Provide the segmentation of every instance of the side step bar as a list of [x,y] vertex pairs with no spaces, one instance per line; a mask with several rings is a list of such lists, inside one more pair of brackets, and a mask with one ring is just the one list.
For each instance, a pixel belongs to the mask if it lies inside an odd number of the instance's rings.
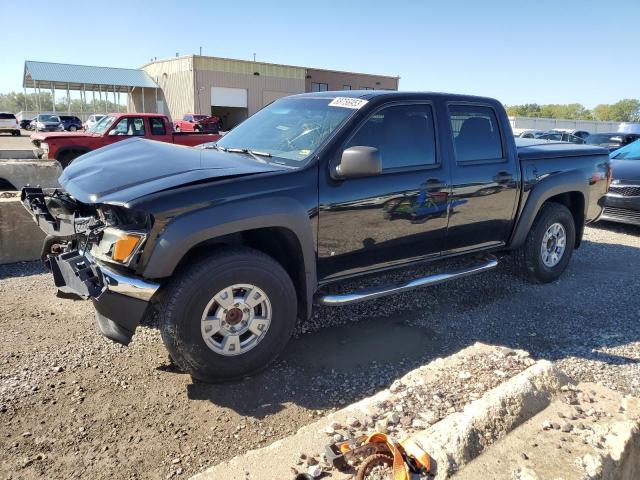
[[492,255],[488,255],[484,257],[482,262],[466,268],[447,271],[424,277],[417,278],[403,284],[395,285],[390,285],[357,291],[345,294],[335,295],[327,295],[319,298],[318,304],[328,306],[341,306],[374,299],[419,288],[431,286],[457,279],[484,272],[495,268],[498,264],[498,260]]

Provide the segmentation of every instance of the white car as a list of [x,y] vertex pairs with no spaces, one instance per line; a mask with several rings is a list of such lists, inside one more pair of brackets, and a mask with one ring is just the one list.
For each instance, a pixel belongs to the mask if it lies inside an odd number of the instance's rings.
[[107,115],[102,115],[98,114],[96,115],[91,115],[87,120],[84,125],[85,130],[89,130],[91,128],[103,118]]
[[0,132],[6,132],[10,133],[14,136],[20,136],[21,132],[19,123],[14,114],[10,113],[0,113]]

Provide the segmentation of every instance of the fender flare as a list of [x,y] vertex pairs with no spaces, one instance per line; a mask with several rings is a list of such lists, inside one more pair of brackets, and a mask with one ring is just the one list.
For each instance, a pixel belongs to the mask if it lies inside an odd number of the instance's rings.
[[179,263],[192,248],[204,242],[228,235],[261,228],[278,227],[290,230],[297,238],[301,248],[305,277],[307,306],[311,305],[317,287],[316,256],[315,242],[309,213],[298,201],[287,197],[272,197],[240,201],[241,208],[234,208],[233,204],[226,203],[189,212],[170,220],[158,234],[154,241],[154,245],[151,251],[144,251],[141,274],[146,278],[157,279],[170,277]]
[[[547,176],[535,183],[529,193],[524,206],[520,214],[509,243],[511,249],[517,249],[523,245],[534,221],[541,207],[549,198],[566,193],[575,192],[582,194],[584,202],[583,218],[586,218],[586,211],[589,200],[589,194],[588,183],[585,179],[583,173],[577,170],[570,170],[570,171],[554,173]],[[584,227],[584,221],[581,225],[576,225],[576,241],[578,246]]]

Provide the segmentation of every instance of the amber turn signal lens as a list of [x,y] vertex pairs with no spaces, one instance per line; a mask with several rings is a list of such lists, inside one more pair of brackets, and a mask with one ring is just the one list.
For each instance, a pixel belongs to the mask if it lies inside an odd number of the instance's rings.
[[126,234],[119,239],[115,242],[113,249],[112,259],[116,261],[123,262],[131,255],[142,238],[138,235]]

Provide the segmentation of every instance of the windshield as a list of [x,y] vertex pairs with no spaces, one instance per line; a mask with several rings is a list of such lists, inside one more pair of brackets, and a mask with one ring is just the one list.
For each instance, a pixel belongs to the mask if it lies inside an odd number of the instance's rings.
[[60,122],[60,121],[59,117],[52,115],[46,114],[42,114],[37,116],[38,121],[43,122]]
[[621,160],[640,160],[640,140],[638,140],[616,151],[611,154],[611,158]]
[[87,131],[91,133],[101,134],[105,133],[113,123],[117,117],[111,116],[104,116]]
[[348,108],[330,98],[301,97],[303,98],[286,98],[278,100],[259,111],[232,130],[217,142],[218,146],[227,149],[247,149],[275,157],[274,161],[296,166],[300,165],[318,149],[324,141],[342,122],[357,110],[353,108]]

